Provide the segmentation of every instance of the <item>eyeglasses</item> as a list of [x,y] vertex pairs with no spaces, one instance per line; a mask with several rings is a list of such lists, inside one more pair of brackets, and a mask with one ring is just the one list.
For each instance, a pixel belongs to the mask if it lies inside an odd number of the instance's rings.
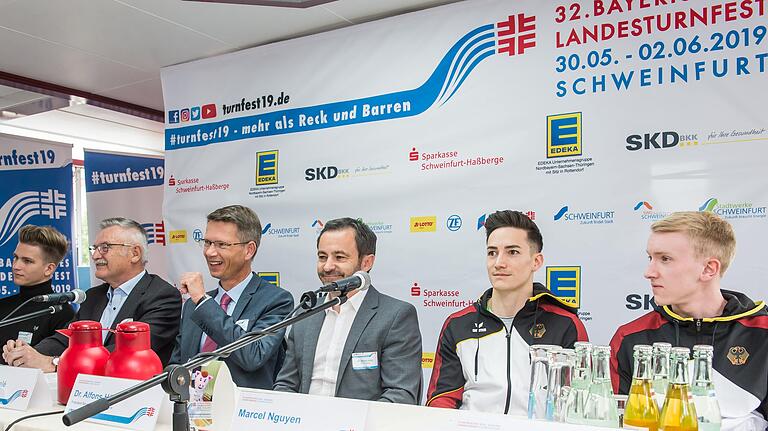
[[230,243],[221,241],[211,241],[207,239],[200,239],[196,240],[197,244],[204,249],[208,249],[212,246],[219,250],[225,250],[235,245],[242,245],[247,244],[252,241]]
[[132,247],[136,244],[118,243],[103,243],[99,244],[95,244],[88,247],[91,254],[95,253],[97,249],[102,255],[106,255],[112,247],[123,246],[128,247]]

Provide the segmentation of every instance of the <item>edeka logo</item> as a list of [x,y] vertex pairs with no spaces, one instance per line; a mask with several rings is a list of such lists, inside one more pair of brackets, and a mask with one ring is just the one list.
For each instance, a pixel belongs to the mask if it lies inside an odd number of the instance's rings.
[[432,369],[434,364],[435,357],[435,353],[433,352],[423,352],[422,357],[422,368],[427,369]]
[[639,213],[642,220],[653,221],[661,220],[667,216],[672,213],[666,211],[662,211],[654,210],[653,206],[650,202],[644,201],[638,201],[633,208],[634,212]]
[[576,307],[580,307],[580,296],[581,266],[548,266],[546,269],[546,275],[547,287],[553,294],[563,301]]
[[261,185],[278,184],[278,150],[269,150],[271,151],[256,152],[256,174],[255,181],[256,185]]
[[460,216],[455,214],[450,216],[449,216],[446,222],[446,226],[448,230],[453,232],[457,231],[461,228],[462,224],[462,220]]
[[554,221],[577,222],[580,224],[611,224],[614,220],[615,211],[597,211],[575,212],[570,211],[569,206],[563,206],[554,216]]
[[626,149],[631,151],[654,149],[663,149],[677,146],[680,141],[680,136],[677,132],[669,131],[657,132],[630,135],[626,139],[627,144]]
[[187,231],[185,230],[171,230],[173,231],[169,231],[169,239],[170,243],[175,244],[182,243],[186,243],[188,242],[187,237]]
[[416,217],[410,217],[410,232],[414,233],[425,232],[436,232],[436,216],[420,216]]
[[547,158],[578,156],[582,154],[582,112],[576,112],[574,113],[560,114],[547,116]]
[[156,244],[164,246],[166,245],[166,241],[165,232],[164,222],[161,221],[160,223],[144,223],[140,225],[145,229],[148,239],[148,244]]
[[299,236],[300,231],[300,227],[296,226],[288,227],[273,227],[271,223],[267,223],[262,230],[262,235],[273,235],[279,238],[294,238]]
[[319,167],[307,168],[305,171],[305,181],[323,180],[332,179],[336,178],[339,174],[339,169],[334,166],[327,166],[323,167]]
[[261,278],[265,280],[265,281],[278,287],[280,287],[280,273],[278,272],[258,272],[257,275]]
[[713,197],[707,200],[699,207],[699,211],[710,212],[714,213],[726,219],[741,219],[766,218],[766,206],[760,206],[748,201],[740,202],[730,202],[724,203]]

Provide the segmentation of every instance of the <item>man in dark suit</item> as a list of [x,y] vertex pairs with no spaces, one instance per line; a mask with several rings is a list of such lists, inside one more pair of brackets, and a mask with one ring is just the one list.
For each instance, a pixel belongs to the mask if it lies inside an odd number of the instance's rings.
[[[420,397],[422,344],[415,306],[381,293],[372,286],[365,290],[357,289],[347,294],[348,299],[345,303],[296,323],[289,334],[285,363],[277,378],[274,390],[417,405]],[[362,221],[347,218],[328,221],[317,239],[317,270],[320,280],[325,284],[350,276],[359,270],[370,271],[375,260],[376,236]]]
[[[86,301],[82,303],[73,321],[82,320],[100,321],[103,328],[114,328],[123,321],[141,321],[149,324],[152,348],[159,356],[164,364],[168,362],[175,337],[178,332],[181,303],[179,291],[158,276],[146,271],[148,241],[146,232],[137,222],[125,218],[117,217],[103,220],[94,245],[90,247],[95,268],[95,276],[106,283],[88,290]],[[55,334],[32,346],[21,340],[16,340],[14,347],[10,342],[3,347],[3,357],[10,365],[37,368],[47,372],[54,372],[58,364],[58,359],[68,345],[68,339],[60,334]],[[111,351],[115,348],[115,337],[111,332],[103,331],[104,346]]]
[[[180,290],[190,296],[183,308],[181,328],[172,354],[171,363],[182,363],[201,352],[209,352],[236,340],[247,332],[262,329],[279,322],[293,310],[293,298],[290,293],[267,282],[252,272],[251,265],[258,249],[261,237],[261,224],[256,214],[249,208],[237,204],[218,209],[209,214],[204,238],[199,241],[211,275],[219,281],[217,288],[206,292],[202,274],[198,272],[182,273],[179,284]],[[236,351],[224,360],[230,370],[234,383],[239,387],[271,389],[281,353],[284,334],[285,330],[261,339]]]

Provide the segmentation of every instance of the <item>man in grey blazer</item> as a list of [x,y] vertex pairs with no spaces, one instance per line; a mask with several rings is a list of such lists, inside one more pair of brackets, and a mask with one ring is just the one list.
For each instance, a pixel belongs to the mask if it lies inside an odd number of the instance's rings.
[[[252,272],[251,265],[261,240],[261,224],[256,214],[249,208],[237,204],[218,209],[209,214],[204,238],[199,241],[211,275],[219,280],[217,289],[206,292],[202,274],[193,272],[182,274],[179,283],[179,289],[191,297],[183,306],[181,326],[171,358],[171,363],[180,364],[201,352],[209,352],[238,339],[247,332],[262,329],[281,321],[293,309],[293,298],[290,293],[267,282]],[[234,383],[240,387],[267,389],[272,388],[282,355],[284,330],[266,337],[236,351],[224,360],[230,370]]]
[[[366,290],[349,292],[347,302],[295,324],[289,334],[285,361],[274,385],[274,390],[418,405],[421,391],[421,367],[422,345],[416,310],[413,305],[381,293],[372,286]],[[317,270],[320,280],[325,284],[350,276],[359,270],[370,271],[375,259],[376,235],[361,221],[348,218],[340,218],[326,223],[317,240]]]

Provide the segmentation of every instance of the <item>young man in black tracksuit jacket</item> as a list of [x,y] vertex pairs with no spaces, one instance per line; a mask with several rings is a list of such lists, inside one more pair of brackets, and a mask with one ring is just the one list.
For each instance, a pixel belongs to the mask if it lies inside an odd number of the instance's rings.
[[575,308],[557,298],[541,284],[533,282],[533,275],[543,263],[541,234],[535,224],[522,213],[515,211],[500,211],[489,216],[485,224],[487,237],[487,268],[492,287],[485,292],[477,302],[449,316],[443,326],[439,339],[427,396],[427,406],[466,409],[478,411],[526,415],[530,374],[529,346],[533,344],[552,344],[570,348],[577,341],[587,341],[587,334],[583,324],[577,317]]
[[768,424],[765,419],[768,413],[768,310],[763,302],[755,302],[742,293],[720,289],[720,281],[733,256],[735,248],[735,236],[729,223],[709,212],[677,212],[652,225],[647,251],[650,261],[644,277],[650,280],[654,295],[654,310],[618,329],[611,342],[612,351],[611,368],[614,391],[627,395],[632,381],[634,345],[667,342],[673,345],[691,348],[697,344],[708,344],[714,346],[713,379],[723,419],[722,430],[767,430]]

